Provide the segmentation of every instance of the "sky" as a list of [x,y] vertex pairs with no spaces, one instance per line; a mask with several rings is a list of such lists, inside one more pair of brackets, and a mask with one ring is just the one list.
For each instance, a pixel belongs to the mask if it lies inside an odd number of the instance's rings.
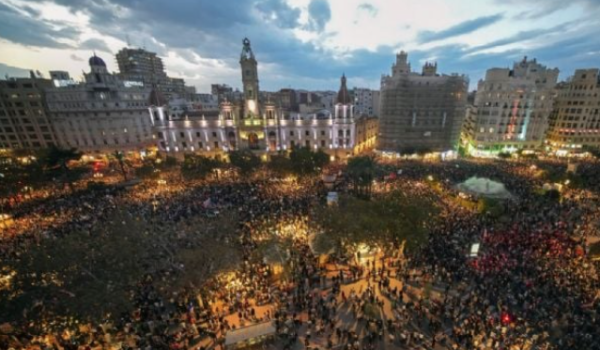
[[562,80],[573,74],[575,69],[600,67],[600,0],[217,0],[1,0],[0,5],[0,75],[26,76],[31,68],[48,76],[48,70],[66,70],[77,80],[89,69],[87,61],[94,52],[106,62],[110,71],[118,71],[114,54],[126,46],[147,48],[162,57],[169,76],[185,78],[187,85],[196,86],[199,92],[209,92],[212,83],[224,83],[241,88],[239,61],[243,37],[249,37],[258,63],[261,90],[272,91],[287,87],[316,90],[337,90],[341,74],[345,73],[350,87],[379,88],[382,74],[389,74],[397,52],[407,51],[414,71],[419,69],[427,61],[438,62],[438,72],[466,74],[469,78],[472,90],[490,67],[509,67],[526,56],[552,68],[560,68]]

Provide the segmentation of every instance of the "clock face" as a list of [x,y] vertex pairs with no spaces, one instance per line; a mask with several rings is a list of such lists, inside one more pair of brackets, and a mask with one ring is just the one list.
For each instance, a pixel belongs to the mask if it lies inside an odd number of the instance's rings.
[[246,46],[248,46],[250,43],[249,39],[245,38],[243,41],[243,44]]

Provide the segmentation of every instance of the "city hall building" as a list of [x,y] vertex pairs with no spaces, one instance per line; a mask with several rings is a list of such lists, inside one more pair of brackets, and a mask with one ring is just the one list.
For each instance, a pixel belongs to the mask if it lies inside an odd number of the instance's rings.
[[[251,48],[250,41],[246,38],[243,42],[243,46],[240,60],[243,88],[243,99],[236,101],[223,100],[218,111],[194,112],[181,117],[176,117],[171,114],[167,106],[167,102],[157,90],[153,91],[150,96],[150,115],[157,147],[162,152],[180,157],[187,153],[200,153],[212,156],[239,149],[247,149],[259,152],[266,158],[268,154],[287,150],[299,146],[327,152],[335,159],[345,158],[354,153],[374,146],[376,135],[376,119],[369,117],[358,118],[354,113],[354,104],[347,87],[346,77],[342,75],[341,84],[333,111],[322,109],[306,113],[285,110],[268,98],[260,100],[257,61]],[[357,127],[361,134],[357,136]]]

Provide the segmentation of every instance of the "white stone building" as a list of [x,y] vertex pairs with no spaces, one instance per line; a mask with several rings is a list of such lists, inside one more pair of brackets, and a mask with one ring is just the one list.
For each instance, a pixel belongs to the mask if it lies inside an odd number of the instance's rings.
[[47,106],[58,144],[66,148],[74,147],[87,153],[107,153],[117,150],[128,152],[138,151],[142,152],[149,146],[153,145],[151,121],[147,106],[149,101],[150,89],[140,86],[127,87],[117,76],[109,73],[103,60],[95,55],[89,59],[90,72],[85,74],[85,81],[77,84],[50,88],[46,89],[46,96]]
[[31,76],[27,78],[10,78],[6,80],[0,80],[0,149],[35,149],[46,148],[57,143],[56,139],[44,105],[44,89],[52,86],[52,80],[40,78],[31,71]]
[[222,103],[218,112],[195,113],[183,118],[173,118],[163,101],[152,101],[150,109],[158,150],[177,156],[192,152],[213,155],[219,155],[231,150],[250,149],[264,155],[292,149],[296,146],[308,147],[314,150],[321,149],[338,158],[345,157],[353,153],[356,146],[356,124],[352,100],[347,88],[345,75],[341,79],[341,83],[333,113],[326,109],[309,113],[285,111],[268,99],[262,102],[259,98],[259,91],[257,62],[251,49],[249,40],[245,39],[240,61],[244,90],[243,99],[235,102],[226,101]]
[[369,116],[378,116],[379,106],[379,102],[380,94],[378,90],[373,90],[366,88],[356,88],[356,86],[353,90],[353,94],[355,107],[355,113],[360,116],[364,115]]
[[560,155],[565,155],[569,153],[584,151],[586,147],[600,148],[600,69],[595,69],[578,69],[568,82],[559,84],[553,111],[549,119],[549,129],[547,135],[547,144]]
[[553,107],[554,90],[558,77],[559,69],[550,69],[540,64],[535,59],[528,61],[526,57],[520,62],[515,62],[512,70],[507,68],[493,68],[488,70],[484,80],[479,81],[474,104],[475,110],[473,131],[471,141],[471,153],[492,153],[504,151],[512,151],[523,148],[533,149],[542,146],[548,125],[548,119]]

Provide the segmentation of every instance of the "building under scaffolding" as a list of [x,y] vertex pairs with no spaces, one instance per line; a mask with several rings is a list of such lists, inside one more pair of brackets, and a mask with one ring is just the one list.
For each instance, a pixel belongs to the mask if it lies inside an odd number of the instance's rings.
[[462,123],[465,116],[468,84],[467,78],[463,75],[443,75],[437,74],[437,64],[426,63],[421,73],[412,72],[405,52],[400,52],[396,58],[396,62],[392,67],[392,75],[383,76],[381,83],[381,110],[378,146],[379,151],[390,152],[407,153],[456,150],[460,136]]

